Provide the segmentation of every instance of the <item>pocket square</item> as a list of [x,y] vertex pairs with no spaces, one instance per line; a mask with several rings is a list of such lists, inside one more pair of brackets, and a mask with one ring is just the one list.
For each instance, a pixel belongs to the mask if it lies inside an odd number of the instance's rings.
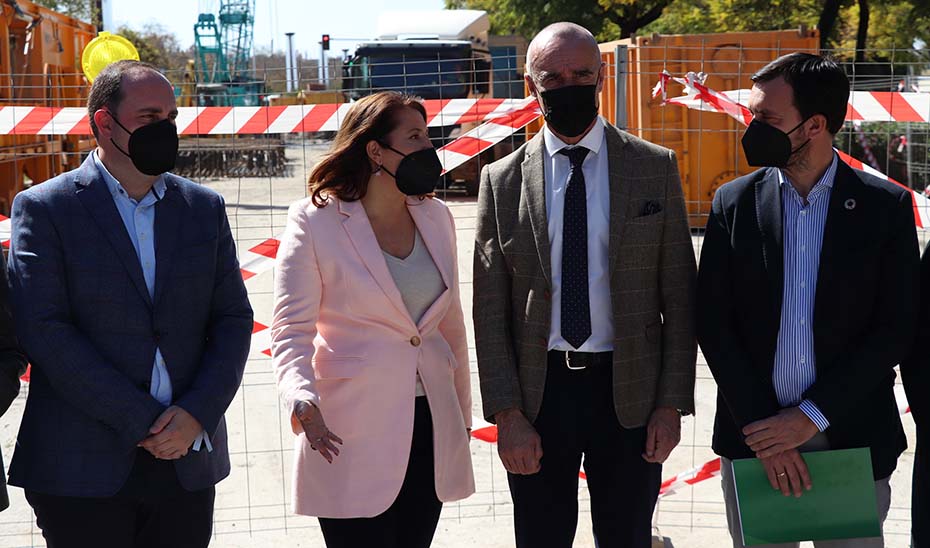
[[644,205],[642,210],[640,216],[647,216],[659,213],[663,210],[662,204],[657,201],[647,201]]

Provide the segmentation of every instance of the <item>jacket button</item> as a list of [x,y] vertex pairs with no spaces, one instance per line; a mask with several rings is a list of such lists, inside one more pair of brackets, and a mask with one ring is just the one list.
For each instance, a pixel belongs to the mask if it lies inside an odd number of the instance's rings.
[[151,388],[150,382],[142,382],[139,384],[139,388],[144,391],[148,392],[152,389]]
[[161,334],[162,335],[160,330],[154,330],[152,334],[153,339],[155,342],[159,342],[161,338]]
[[415,347],[416,347],[420,346],[421,342],[421,338],[417,336],[413,336],[410,340],[410,344]]

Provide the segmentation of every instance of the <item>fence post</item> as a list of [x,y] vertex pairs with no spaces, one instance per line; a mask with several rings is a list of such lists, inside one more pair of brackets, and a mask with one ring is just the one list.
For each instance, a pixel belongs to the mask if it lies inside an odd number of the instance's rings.
[[627,77],[629,69],[628,58],[628,45],[617,45],[614,54],[615,66],[615,98],[616,126],[621,129],[626,130],[628,126],[627,119]]

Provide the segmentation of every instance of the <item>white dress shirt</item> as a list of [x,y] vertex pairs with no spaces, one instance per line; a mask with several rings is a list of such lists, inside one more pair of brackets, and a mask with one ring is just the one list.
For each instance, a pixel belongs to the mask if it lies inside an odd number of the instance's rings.
[[589,150],[582,166],[585,182],[587,204],[588,276],[592,334],[582,346],[576,349],[561,337],[561,279],[563,216],[566,190],[568,185],[571,165],[569,158],[557,152],[569,146],[551,132],[547,126],[543,129],[545,149],[545,183],[552,282],[551,302],[552,306],[551,321],[548,350],[588,352],[613,351],[614,331],[611,298],[608,248],[609,238],[610,194],[607,147],[604,122],[599,116],[594,126],[576,146],[583,146]]

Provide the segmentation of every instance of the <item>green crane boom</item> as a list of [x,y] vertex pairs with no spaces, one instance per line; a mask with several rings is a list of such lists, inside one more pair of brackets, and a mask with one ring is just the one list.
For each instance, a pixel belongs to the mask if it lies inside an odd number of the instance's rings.
[[249,74],[252,56],[255,0],[221,0],[218,17],[211,13],[200,13],[194,28],[197,63],[198,102],[219,106],[250,106],[258,104],[263,83],[257,81]]

